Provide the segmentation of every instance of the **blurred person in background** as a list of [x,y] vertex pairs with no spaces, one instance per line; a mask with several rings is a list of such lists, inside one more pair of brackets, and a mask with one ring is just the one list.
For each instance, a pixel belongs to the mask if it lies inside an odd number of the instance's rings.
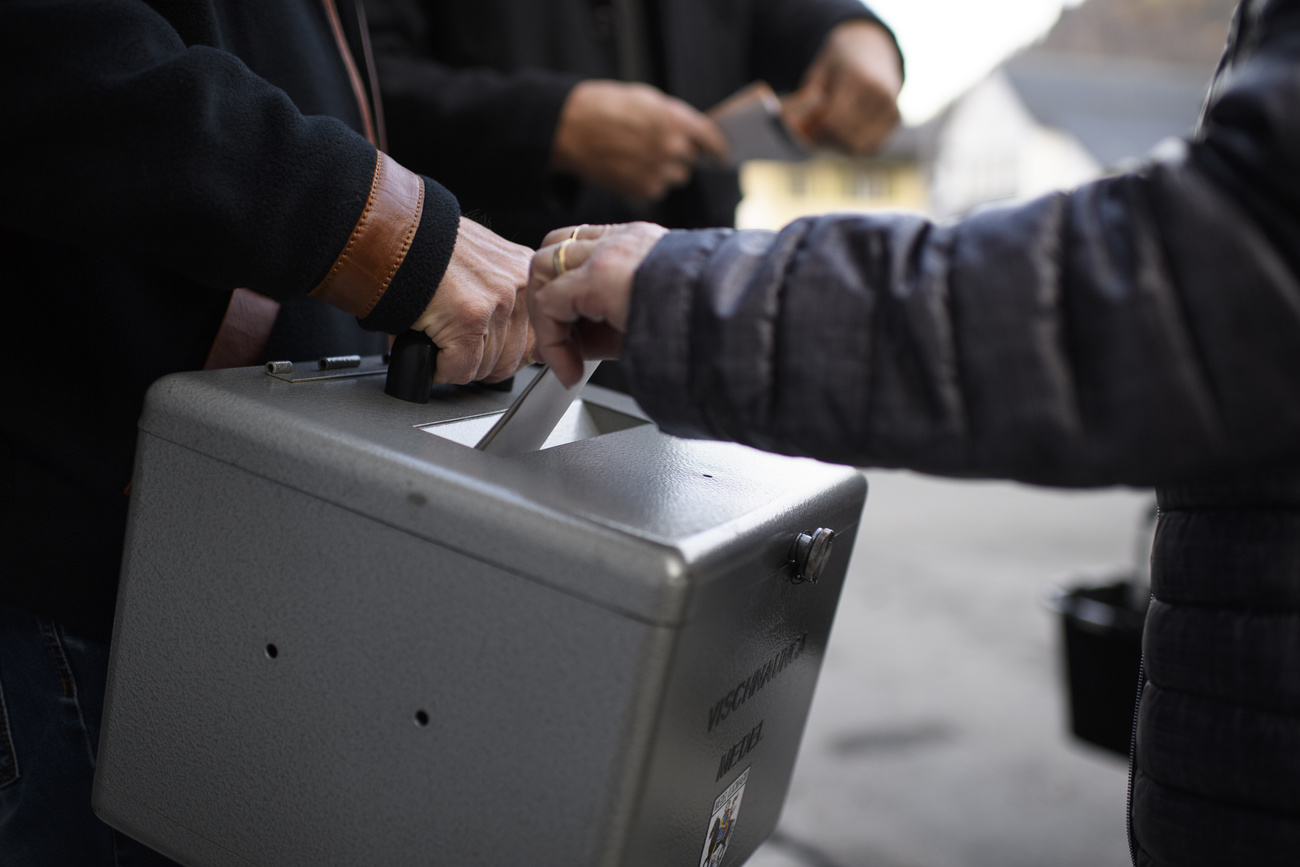
[[1247,0],[1239,8],[1195,137],[1165,147],[1139,170],[945,225],[902,214],[799,219],[779,232],[714,230],[674,233],[648,223],[554,231],[534,258],[528,298],[540,355],[568,382],[576,379],[581,357],[621,357],[637,401],[665,431],[857,465],[1065,486],[1158,485],[1159,508],[1130,789],[1130,845],[1136,867],[1294,865],[1300,846],[1300,260],[1300,0]]
[[367,5],[392,154],[403,163],[435,175],[457,195],[465,207],[510,240],[535,246],[549,230],[564,224],[648,219],[672,227],[732,226],[740,195],[737,170],[728,164],[728,142],[705,111],[755,80],[765,81],[779,93],[787,93],[785,117],[808,141],[861,154],[878,147],[897,124],[903,62],[891,32],[858,0],[546,0],[371,0]]

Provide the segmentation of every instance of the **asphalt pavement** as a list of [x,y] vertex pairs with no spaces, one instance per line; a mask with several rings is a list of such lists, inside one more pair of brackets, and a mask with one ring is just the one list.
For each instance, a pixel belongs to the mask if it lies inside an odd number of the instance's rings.
[[1005,483],[941,481],[903,472],[868,472],[868,502],[788,800],[775,834],[747,863],[752,867],[1122,867],[1129,863],[1125,824],[1127,760],[1076,741],[1068,734],[1057,617],[1043,605],[1049,587],[1081,571],[1132,564],[1151,493],[1124,489],[1084,492],[1050,490]]

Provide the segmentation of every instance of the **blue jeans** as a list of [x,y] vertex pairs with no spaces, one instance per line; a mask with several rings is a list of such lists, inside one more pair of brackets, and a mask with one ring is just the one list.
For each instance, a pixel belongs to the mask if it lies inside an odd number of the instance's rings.
[[108,645],[72,635],[50,621],[0,603],[0,867],[176,867],[175,863],[107,826],[91,810],[91,792],[106,683]]

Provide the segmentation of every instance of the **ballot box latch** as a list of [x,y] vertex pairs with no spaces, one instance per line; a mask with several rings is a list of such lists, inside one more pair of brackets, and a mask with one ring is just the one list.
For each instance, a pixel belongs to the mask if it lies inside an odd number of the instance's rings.
[[820,528],[811,533],[799,533],[791,546],[791,560],[793,564],[794,574],[791,580],[795,583],[816,583],[825,565],[829,559],[835,535],[833,530],[826,528]]

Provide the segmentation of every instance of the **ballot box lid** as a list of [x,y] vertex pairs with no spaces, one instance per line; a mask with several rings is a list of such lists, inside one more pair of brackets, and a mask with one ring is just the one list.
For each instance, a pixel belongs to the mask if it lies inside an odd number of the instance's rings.
[[[409,403],[384,394],[382,374],[294,383],[268,375],[259,368],[172,374],[151,387],[140,422],[142,451],[150,438],[174,444],[413,535],[602,606],[652,623],[671,624],[687,621],[709,593],[709,585],[744,560],[754,562],[758,581],[787,566],[793,535],[826,526],[838,533],[855,529],[867,490],[858,471],[807,459],[778,456],[733,444],[673,438],[649,423],[513,457],[491,455],[429,433],[428,426],[503,410],[513,395],[481,389],[438,388],[428,404]],[[630,401],[627,397],[589,386],[583,397],[598,402]],[[516,394],[533,374],[530,369],[517,377]]]

